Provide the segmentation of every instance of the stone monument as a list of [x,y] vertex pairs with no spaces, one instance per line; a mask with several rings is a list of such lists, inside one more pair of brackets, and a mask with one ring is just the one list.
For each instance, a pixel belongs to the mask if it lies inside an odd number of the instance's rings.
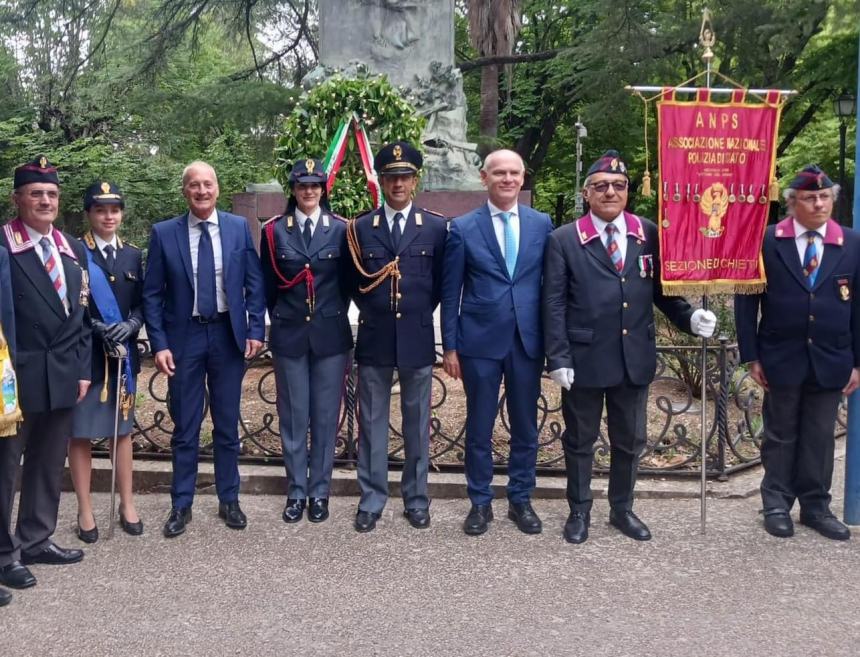
[[460,71],[454,66],[454,0],[319,0],[321,66],[304,80],[307,87],[319,84],[336,72],[348,76],[366,70],[373,74],[386,74],[393,86],[407,89],[417,110],[428,119],[422,138],[425,162],[422,186],[423,190],[478,190],[482,188],[478,170],[481,163],[474,144],[466,140],[466,103]]

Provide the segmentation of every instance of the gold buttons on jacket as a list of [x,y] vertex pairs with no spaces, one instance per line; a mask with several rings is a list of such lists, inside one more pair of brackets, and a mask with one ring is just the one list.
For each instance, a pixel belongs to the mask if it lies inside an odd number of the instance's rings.
[[311,321],[311,317],[310,316],[306,316],[305,318],[306,322],[310,322]]
[[815,320],[815,316],[811,314],[809,316],[809,321],[812,322]]
[[304,266],[305,269],[309,269],[310,267],[310,266],[307,262]]
[[624,309],[628,308],[628,304],[627,302],[623,302],[622,306]]
[[623,329],[621,334],[626,336],[628,334],[628,330],[627,329]]
[[403,315],[399,312],[394,316],[398,319],[400,319],[402,316]]
[[626,277],[622,277],[621,280],[622,283],[626,283]]

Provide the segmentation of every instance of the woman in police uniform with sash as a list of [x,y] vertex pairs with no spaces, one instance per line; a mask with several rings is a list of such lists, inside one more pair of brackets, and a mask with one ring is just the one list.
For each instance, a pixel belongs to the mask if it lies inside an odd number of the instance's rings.
[[[273,354],[277,394],[277,407],[288,485],[287,501],[282,518],[287,523],[299,522],[306,507],[309,521],[320,522],[329,517],[328,500],[333,465],[338,417],[349,353],[353,342],[347,314],[350,274],[345,221],[330,212],[326,194],[327,176],[319,160],[309,159],[295,162],[289,177],[290,194],[285,215],[270,220],[264,227],[261,255],[270,321],[269,347]],[[307,436],[309,426],[311,437],[309,450]]]
[[90,311],[93,329],[92,350],[92,383],[86,397],[75,409],[72,438],[69,444],[69,463],[78,503],[78,537],[87,544],[98,541],[98,531],[93,512],[90,493],[91,471],[91,441],[109,438],[112,447],[116,416],[118,359],[114,355],[119,344],[125,347],[125,355],[121,360],[118,438],[115,457],[117,486],[120,498],[119,516],[122,529],[130,535],[140,535],[144,529],[132,499],[132,444],[130,435],[134,425],[134,401],[136,377],[140,368],[136,340],[143,321],[141,307],[143,274],[141,250],[118,238],[117,231],[122,222],[124,202],[118,186],[107,182],[98,182],[90,186],[85,192],[84,207],[91,229],[83,236],[90,272]]

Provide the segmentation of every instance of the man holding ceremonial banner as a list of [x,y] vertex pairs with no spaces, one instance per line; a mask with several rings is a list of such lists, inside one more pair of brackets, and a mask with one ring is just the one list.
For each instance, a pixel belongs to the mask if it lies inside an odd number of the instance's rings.
[[761,485],[765,531],[777,537],[792,537],[794,529],[789,513],[796,499],[800,504],[800,521],[830,539],[848,540],[851,532],[829,510],[834,451],[834,426],[841,396],[851,394],[860,384],[860,309],[855,291],[860,275],[860,235],[830,218],[839,188],[818,166],[807,166],[792,180],[786,193],[789,216],[766,232],[763,248],[763,261],[768,284],[765,293],[735,297],[735,313],[741,361],[749,364],[750,375],[765,391],[763,406],[764,435],[760,453],[765,472]]

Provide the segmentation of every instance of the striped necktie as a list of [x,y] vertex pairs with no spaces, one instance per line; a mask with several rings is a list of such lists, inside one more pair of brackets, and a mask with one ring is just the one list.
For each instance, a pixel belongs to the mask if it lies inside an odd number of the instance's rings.
[[819,263],[819,259],[815,241],[816,231],[807,231],[805,235],[807,239],[807,245],[804,256],[803,263],[803,270],[810,287],[814,286],[817,275]]
[[67,289],[60,272],[59,265],[52,252],[50,239],[46,236],[41,238],[39,242],[43,252],[43,263],[54,288],[63,304],[65,304],[67,293]]
[[618,242],[615,236],[617,229],[615,225],[610,222],[605,229],[607,236],[606,248],[609,256],[617,272],[622,273],[624,265],[622,256]]
[[512,212],[500,212],[498,216],[501,218],[504,226],[504,256],[506,267],[510,277],[513,278],[517,259],[517,242],[511,222]]

